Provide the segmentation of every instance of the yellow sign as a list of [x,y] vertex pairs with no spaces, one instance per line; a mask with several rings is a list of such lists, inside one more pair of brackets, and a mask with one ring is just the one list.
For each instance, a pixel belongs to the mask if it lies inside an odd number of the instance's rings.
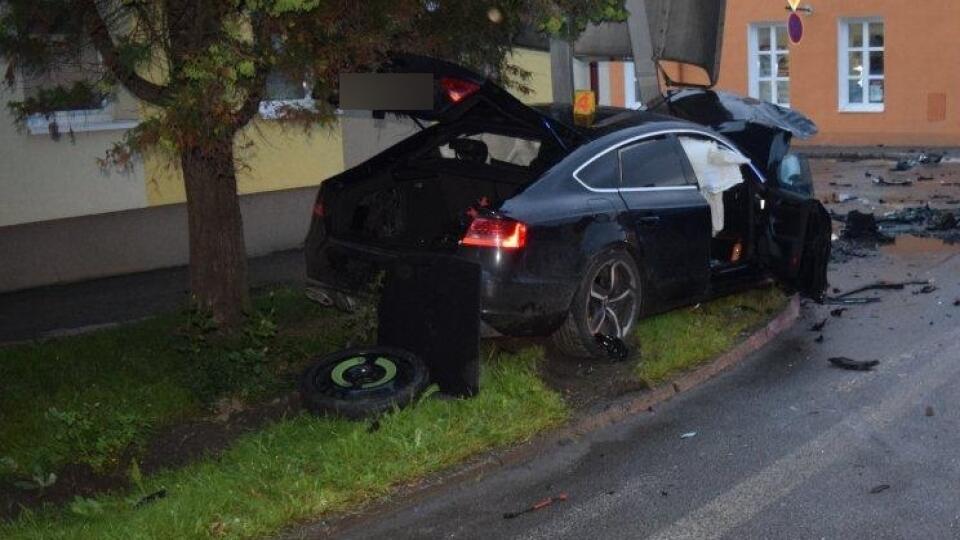
[[800,4],[800,0],[788,0],[788,3],[792,11],[796,11],[798,8]]
[[575,93],[573,107],[573,115],[575,125],[586,127],[592,125],[596,109],[596,101],[595,92],[588,90],[576,90]]
[[596,109],[596,100],[594,92],[590,90],[575,90],[574,107],[574,114],[588,116],[594,114]]

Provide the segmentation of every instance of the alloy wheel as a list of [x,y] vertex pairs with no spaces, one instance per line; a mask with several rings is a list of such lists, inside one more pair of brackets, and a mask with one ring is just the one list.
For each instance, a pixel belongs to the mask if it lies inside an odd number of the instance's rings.
[[586,307],[587,325],[589,332],[594,335],[599,333],[623,339],[632,328],[637,316],[640,294],[637,277],[629,265],[619,260],[611,260],[603,265],[597,270],[590,287],[590,293]]

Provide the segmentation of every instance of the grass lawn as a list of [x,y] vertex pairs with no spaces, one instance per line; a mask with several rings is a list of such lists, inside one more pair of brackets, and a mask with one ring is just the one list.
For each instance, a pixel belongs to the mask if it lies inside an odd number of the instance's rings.
[[788,299],[778,288],[754,290],[726,297],[691,308],[682,308],[644,320],[639,323],[634,335],[641,349],[641,361],[638,367],[638,376],[652,387],[678,373],[693,368],[732,348],[744,332],[750,331],[766,322],[785,307]]
[[[305,415],[273,425],[254,435],[243,437],[218,460],[209,460],[142,480],[142,487],[132,496],[113,495],[75,501],[69,508],[24,516],[9,525],[0,525],[0,538],[52,538],[89,539],[250,537],[268,534],[292,522],[334,511],[387,493],[392,486],[439,469],[492,446],[517,442],[563,421],[567,409],[557,394],[545,388],[536,376],[534,363],[543,353],[534,347],[514,355],[498,355],[484,363],[481,383],[485,389],[475,399],[446,401],[426,399],[416,406],[395,412],[380,420],[378,430],[371,432],[369,424],[316,418]],[[133,506],[140,496],[165,488],[168,496],[140,508]]]
[[286,388],[312,354],[334,351],[350,337],[345,322],[329,310],[324,310],[293,291],[282,289],[256,297],[257,314],[241,335],[225,342],[212,343],[204,318],[170,314],[135,324],[68,338],[0,348],[0,477],[46,475],[69,463],[83,463],[103,474],[121,466],[120,455],[141,443],[151,431],[177,421],[205,413],[218,398],[235,395],[252,401]]
[[[292,523],[332,513],[388,493],[394,486],[415,480],[486,449],[516,443],[562,423],[569,415],[569,406],[537,376],[537,363],[543,359],[543,350],[532,346],[510,354],[485,344],[481,375],[482,392],[472,400],[421,399],[415,406],[389,414],[376,423],[314,418],[306,414],[280,420],[236,440],[218,458],[205,458],[179,469],[143,474],[130,461],[159,428],[210,414],[220,399],[228,397],[254,403],[290,391],[297,375],[311,356],[343,347],[369,330],[369,319],[346,317],[307,301],[300,292],[283,289],[256,298],[257,312],[242,334],[227,340],[215,340],[205,319],[193,315],[176,314],[90,334],[0,349],[0,479],[26,481],[25,489],[37,489],[65,465],[80,463],[98,472],[127,475],[129,490],[76,499],[63,506],[24,511],[18,519],[0,524],[0,538],[164,538],[253,537],[269,535]],[[783,295],[775,290],[754,291],[642,321],[637,331],[643,353],[638,375],[653,384],[729,349],[744,331],[761,324],[786,303]],[[165,496],[138,506],[144,496],[164,490]]]

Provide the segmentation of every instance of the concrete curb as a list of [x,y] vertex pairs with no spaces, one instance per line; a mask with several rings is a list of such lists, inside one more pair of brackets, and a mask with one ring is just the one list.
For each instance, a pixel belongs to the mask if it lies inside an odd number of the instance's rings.
[[297,527],[278,536],[283,539],[333,537],[336,533],[359,526],[378,512],[386,511],[398,505],[408,505],[427,498],[441,490],[464,480],[481,478],[486,474],[506,466],[521,464],[534,458],[561,441],[582,435],[622,421],[638,413],[652,411],[653,407],[669,400],[678,394],[697,387],[736,365],[771,341],[794,324],[799,317],[800,309],[799,298],[794,295],[781,313],[732,349],[706,364],[654,389],[621,398],[608,404],[599,412],[589,411],[565,426],[538,436],[529,442],[502,450],[487,452],[447,471],[435,474],[414,485],[403,486],[385,500],[374,502],[364,508],[364,514],[335,517],[331,522],[322,521]]

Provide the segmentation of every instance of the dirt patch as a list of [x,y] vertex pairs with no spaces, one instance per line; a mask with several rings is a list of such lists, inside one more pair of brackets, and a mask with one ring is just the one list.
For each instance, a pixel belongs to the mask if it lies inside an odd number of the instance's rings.
[[568,406],[576,412],[588,409],[600,402],[638,391],[647,389],[646,385],[638,379],[636,372],[637,350],[631,349],[631,357],[621,363],[603,359],[582,359],[569,357],[555,350],[547,338],[498,338],[490,341],[499,349],[508,352],[515,352],[532,345],[541,346],[545,352],[545,359],[538,364],[538,373],[546,385],[561,394]]

